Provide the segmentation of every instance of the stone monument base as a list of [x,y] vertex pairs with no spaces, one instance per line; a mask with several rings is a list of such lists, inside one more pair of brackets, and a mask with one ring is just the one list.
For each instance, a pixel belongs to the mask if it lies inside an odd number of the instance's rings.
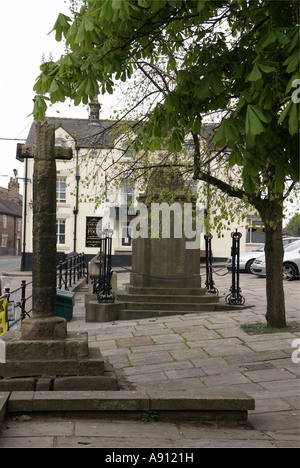
[[0,391],[30,390],[58,390],[119,390],[118,382],[112,366],[104,361],[99,348],[89,348],[87,333],[68,333],[64,339],[42,339],[24,340],[21,332],[7,332],[2,338],[5,345],[5,362],[0,363]]
[[65,339],[67,335],[67,324],[66,319],[55,316],[52,317],[34,318],[24,319],[22,322],[22,340],[38,340],[45,339],[50,340]]

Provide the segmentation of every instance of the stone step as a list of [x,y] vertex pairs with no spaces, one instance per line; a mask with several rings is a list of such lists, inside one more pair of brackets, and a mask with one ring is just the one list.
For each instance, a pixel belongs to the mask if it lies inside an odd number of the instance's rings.
[[38,355],[33,359],[22,360],[14,359],[7,359],[5,363],[0,363],[0,378],[13,377],[13,378],[22,377],[57,376],[82,376],[86,375],[90,376],[97,375],[103,375],[105,368],[105,363],[99,348],[90,347],[88,351],[88,356],[83,358],[65,359],[56,358],[40,359]]
[[218,302],[218,296],[206,293],[208,294],[198,296],[194,295],[162,295],[140,294],[129,294],[119,291],[115,291],[115,297],[116,301],[129,303],[134,302],[134,303],[169,304],[180,304],[178,303],[185,304],[215,303]]
[[141,419],[144,413],[155,412],[158,420],[163,421],[194,420],[198,421],[209,420],[246,421],[249,410],[255,409],[255,400],[245,393],[240,391],[232,392],[223,391],[217,392],[206,389],[202,389],[196,392],[180,392],[176,391],[166,392],[144,391],[71,391],[12,392],[7,403],[7,412],[12,413],[51,412],[51,415],[62,412],[89,413],[93,412],[97,417],[116,419],[136,418]]
[[[140,309],[140,310],[133,309],[131,310],[125,309],[121,309],[118,313],[118,320],[136,320],[149,318],[160,317],[165,317],[179,315],[191,314],[195,313],[199,313],[199,310],[189,310],[185,311],[181,310],[180,311],[168,310],[152,310],[154,309],[144,310]],[[215,311],[214,307],[210,309],[206,308],[205,311],[209,312],[210,311]]]
[[8,401],[10,396],[10,392],[0,392],[0,425],[3,423],[5,416],[7,412]]
[[[82,375],[65,375],[61,376],[53,374],[47,376],[45,374],[33,377],[12,377],[0,378],[0,394],[3,392],[26,391],[51,391],[64,390],[68,391],[73,390],[85,390],[89,391],[100,390],[120,390],[123,384],[119,383],[114,368],[109,362],[105,361],[104,364],[104,369],[102,372],[102,367],[91,374],[90,376],[87,369]],[[44,363],[44,369],[47,370],[47,364]],[[51,371],[55,372],[55,367],[53,367]]]
[[125,284],[124,287],[125,291],[130,294],[144,294],[164,296],[164,295],[169,296],[188,296],[186,295],[193,296],[191,295],[199,296],[206,295],[207,293],[206,289],[202,288],[170,288],[138,287],[131,286],[130,284]]
[[22,339],[21,333],[17,331],[8,331],[2,338],[5,344],[6,360],[23,361],[34,360],[65,359],[76,358],[80,359],[88,356],[89,351],[88,344],[88,336],[87,332],[79,332],[81,333],[72,332],[68,333],[65,339],[44,339],[26,340]]
[[172,311],[177,313],[187,313],[205,311],[212,311],[216,310],[216,306],[219,304],[218,301],[203,303],[188,303],[170,302],[166,303],[154,302],[135,302],[123,301],[121,302],[115,302],[116,306],[118,303],[122,309],[131,310],[137,310],[144,311],[142,310],[163,311]]

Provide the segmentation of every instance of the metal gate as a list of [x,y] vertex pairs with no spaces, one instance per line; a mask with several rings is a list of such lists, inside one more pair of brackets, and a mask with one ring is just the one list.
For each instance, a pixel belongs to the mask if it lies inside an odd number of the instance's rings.
[[108,229],[99,233],[100,244],[99,267],[99,276],[93,280],[93,293],[97,295],[97,299],[99,303],[112,303],[115,301],[115,297],[112,291],[111,283],[112,273],[111,263],[112,247],[112,237],[113,231]]

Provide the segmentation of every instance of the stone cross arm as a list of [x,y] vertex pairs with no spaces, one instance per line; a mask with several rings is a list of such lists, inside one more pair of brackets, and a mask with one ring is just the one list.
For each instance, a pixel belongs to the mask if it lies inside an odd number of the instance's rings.
[[[36,154],[36,146],[34,145],[21,144],[17,144],[17,149],[16,156],[18,160],[26,158],[34,158]],[[55,159],[64,160],[71,160],[73,155],[73,153],[72,148],[67,147],[55,146],[54,149]]]

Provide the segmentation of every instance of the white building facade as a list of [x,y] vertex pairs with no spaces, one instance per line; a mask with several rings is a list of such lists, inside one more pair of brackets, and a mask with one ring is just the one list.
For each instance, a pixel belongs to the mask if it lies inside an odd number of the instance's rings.
[[[130,224],[136,214],[132,208],[137,204],[139,188],[127,183],[122,184],[117,188],[110,185],[107,169],[113,166],[113,161],[127,162],[131,152],[115,149],[116,129],[113,122],[99,119],[100,106],[97,100],[90,104],[90,115],[89,119],[47,118],[49,122],[55,124],[55,144],[72,147],[73,159],[69,161],[56,160],[57,176],[56,188],[57,208],[56,233],[57,237],[57,261],[64,259],[73,252],[84,253],[86,261],[90,261],[99,252],[99,232],[104,229],[113,229],[112,253],[113,257],[113,266],[131,266],[131,239]],[[32,191],[33,159],[23,159],[25,179],[24,185],[22,271],[32,270],[32,251],[33,195]],[[240,249],[242,253],[264,245],[264,233],[256,228],[261,225],[260,219],[253,216],[249,218],[251,228],[241,228],[237,220],[234,230],[238,229],[242,234]],[[214,259],[225,261],[230,255],[232,240],[230,231],[225,231],[222,239],[212,232],[213,238],[212,245]],[[25,144],[34,144],[35,123],[33,123]],[[200,237],[200,248],[203,253],[205,246],[203,225]],[[102,194],[101,202],[96,202],[96,197]],[[199,212],[204,211],[205,207],[198,206]]]

